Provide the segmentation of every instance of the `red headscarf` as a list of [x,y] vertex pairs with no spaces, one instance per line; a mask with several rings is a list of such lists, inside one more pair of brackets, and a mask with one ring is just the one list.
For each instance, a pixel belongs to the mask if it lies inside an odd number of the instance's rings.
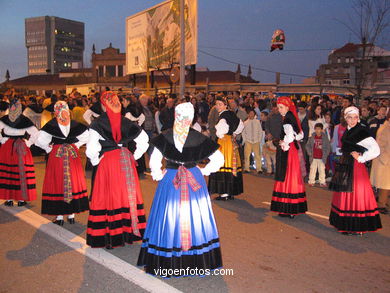
[[113,137],[116,143],[118,143],[121,139],[121,112],[115,113],[112,109],[113,104],[115,104],[119,101],[118,97],[114,92],[110,91],[107,91],[102,93],[101,97],[101,101],[102,105],[106,108],[106,112],[108,116],[110,123]]
[[302,130],[301,123],[299,118],[297,114],[296,107],[294,103],[289,97],[283,96],[284,97],[279,97],[277,100],[277,104],[282,104],[288,107],[289,109],[292,113],[296,119],[300,133]]

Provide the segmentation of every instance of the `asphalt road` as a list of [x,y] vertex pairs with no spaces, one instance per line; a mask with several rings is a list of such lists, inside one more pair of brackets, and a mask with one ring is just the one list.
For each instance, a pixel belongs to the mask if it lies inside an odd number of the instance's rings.
[[[244,174],[244,193],[233,201],[221,202],[213,200],[213,208],[219,230],[224,268],[233,270],[233,275],[184,278],[160,279],[164,282],[183,292],[390,292],[390,216],[381,216],[383,229],[378,232],[366,234],[362,237],[341,235],[328,222],[327,218],[330,208],[331,192],[317,187],[307,187],[307,193],[310,215],[301,215],[294,219],[280,218],[268,210],[272,192],[273,179],[253,174]],[[44,233],[5,212],[0,210],[0,293],[21,292],[143,292],[143,289]],[[135,266],[140,248],[139,243],[116,249],[108,252]],[[148,214],[157,184],[148,176],[140,182],[145,204],[145,209]],[[62,227],[84,238],[88,213],[76,215],[77,224],[73,225],[66,224]],[[38,193],[41,191],[45,165],[43,157],[35,157]],[[40,213],[40,198],[27,206],[32,211]]]

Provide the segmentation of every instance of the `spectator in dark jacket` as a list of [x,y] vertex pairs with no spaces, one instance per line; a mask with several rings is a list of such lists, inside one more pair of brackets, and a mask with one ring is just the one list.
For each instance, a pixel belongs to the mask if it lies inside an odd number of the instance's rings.
[[371,120],[369,124],[370,132],[373,137],[376,138],[376,134],[379,128],[386,120],[387,108],[384,106],[380,106],[377,112],[378,114],[372,119]]
[[276,103],[273,103],[272,107],[272,111],[267,120],[265,124],[265,129],[266,135],[268,140],[279,140],[280,138],[282,126],[282,117],[278,110]]
[[162,125],[161,131],[172,128],[174,123],[174,106],[175,102],[173,98],[168,98],[166,104],[166,106],[161,110],[160,114],[159,119]]

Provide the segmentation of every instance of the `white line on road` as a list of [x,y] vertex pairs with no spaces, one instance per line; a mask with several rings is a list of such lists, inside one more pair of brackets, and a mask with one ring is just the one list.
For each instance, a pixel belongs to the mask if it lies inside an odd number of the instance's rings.
[[0,208],[4,211],[12,215],[29,224],[59,241],[85,256],[93,260],[126,279],[127,280],[150,292],[169,292],[177,293],[182,292],[177,289],[165,283],[157,278],[147,274],[138,268],[124,261],[108,252],[103,249],[97,248],[91,248],[86,245],[85,239],[57,225],[51,223],[51,221],[30,210],[23,207],[7,207],[3,206],[4,200],[0,200]]
[[[317,217],[328,220],[329,218],[329,217],[322,215],[310,212],[306,212],[306,214]],[[271,205],[271,203],[269,202],[262,202],[262,203],[267,205]]]

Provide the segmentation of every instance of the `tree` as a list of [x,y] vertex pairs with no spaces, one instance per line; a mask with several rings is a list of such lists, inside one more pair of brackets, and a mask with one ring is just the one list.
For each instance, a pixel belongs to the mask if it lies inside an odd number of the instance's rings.
[[390,27],[390,0],[353,0],[352,8],[352,12],[349,16],[349,22],[347,23],[340,20],[359,41],[362,48],[360,57],[357,61],[360,71],[356,73],[356,94],[359,100],[361,96],[367,80],[369,72],[369,68],[370,56],[372,56],[372,51],[377,43],[383,37],[387,39],[389,35],[388,31]]

